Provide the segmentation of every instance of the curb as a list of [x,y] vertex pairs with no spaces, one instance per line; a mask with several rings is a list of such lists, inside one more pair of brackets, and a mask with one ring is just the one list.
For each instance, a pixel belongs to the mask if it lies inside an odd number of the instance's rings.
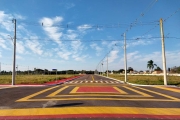
[[57,85],[64,84],[66,82],[71,81],[78,78],[82,77],[84,75],[81,75],[77,76],[68,78],[55,81],[51,82],[48,83],[50,84],[46,83],[45,84],[46,86]]
[[[131,83],[127,82],[125,83],[124,81],[113,78],[108,77],[104,76],[101,77],[103,77],[114,80],[119,81],[122,83],[136,86],[166,86],[164,85],[144,85]],[[173,85],[167,85],[167,87],[171,87],[180,88],[180,87]],[[102,75],[97,75],[100,76]]]

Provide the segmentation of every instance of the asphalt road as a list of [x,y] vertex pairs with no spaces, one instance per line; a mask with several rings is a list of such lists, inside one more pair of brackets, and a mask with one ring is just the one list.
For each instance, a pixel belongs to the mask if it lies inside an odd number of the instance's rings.
[[0,87],[0,119],[61,119],[86,119],[123,119],[180,119],[180,89],[178,88],[159,86],[135,86],[124,84],[122,82],[107,78],[96,75],[85,75],[79,78],[65,83],[60,85],[35,87],[36,86],[26,87]]

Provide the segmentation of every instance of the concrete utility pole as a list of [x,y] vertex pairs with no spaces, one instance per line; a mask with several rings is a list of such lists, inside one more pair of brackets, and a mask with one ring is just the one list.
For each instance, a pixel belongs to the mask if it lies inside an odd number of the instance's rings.
[[107,78],[108,76],[108,58],[109,52],[107,55]]
[[102,64],[102,77],[103,75],[103,62]]
[[101,62],[99,65],[100,73],[101,76]]
[[13,43],[14,47],[13,56],[13,67],[12,70],[13,68],[12,73],[12,85],[15,85],[15,72],[16,58],[16,19],[13,19],[12,21],[14,24],[14,39]]
[[124,32],[124,58],[125,72],[125,84],[127,81],[127,62],[126,49],[126,34]]
[[0,75],[1,73],[1,61],[0,63]]
[[166,63],[165,50],[164,36],[163,23],[163,21],[161,17],[160,22],[160,29],[161,33],[162,45],[162,54],[163,66],[164,80],[164,85],[167,85],[167,76],[166,67]]

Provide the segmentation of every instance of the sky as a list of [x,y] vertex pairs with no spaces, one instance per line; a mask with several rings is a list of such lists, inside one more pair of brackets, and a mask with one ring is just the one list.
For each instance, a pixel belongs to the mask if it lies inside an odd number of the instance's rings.
[[16,19],[16,38],[16,62],[17,70],[32,70],[36,68],[52,70],[52,69],[65,70],[100,70],[100,66],[103,67],[103,70],[107,69],[107,55],[108,57],[108,66],[109,70],[118,70],[124,68],[124,33],[126,34],[127,50],[127,67],[131,67],[135,70],[147,70],[147,61],[152,60],[162,69],[162,53],[161,36],[159,22],[160,18],[162,18],[165,38],[165,48],[167,69],[176,66],[180,66],[180,0],[52,0],[0,0],[0,56],[1,70],[12,71],[13,46],[14,30],[14,24],[11,20]]

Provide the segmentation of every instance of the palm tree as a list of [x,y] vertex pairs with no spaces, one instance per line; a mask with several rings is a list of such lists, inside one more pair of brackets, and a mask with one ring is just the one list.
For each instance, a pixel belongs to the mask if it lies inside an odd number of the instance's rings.
[[152,72],[154,68],[154,66],[158,66],[155,64],[153,64],[155,63],[151,60],[147,62],[147,69],[148,67],[151,72]]

